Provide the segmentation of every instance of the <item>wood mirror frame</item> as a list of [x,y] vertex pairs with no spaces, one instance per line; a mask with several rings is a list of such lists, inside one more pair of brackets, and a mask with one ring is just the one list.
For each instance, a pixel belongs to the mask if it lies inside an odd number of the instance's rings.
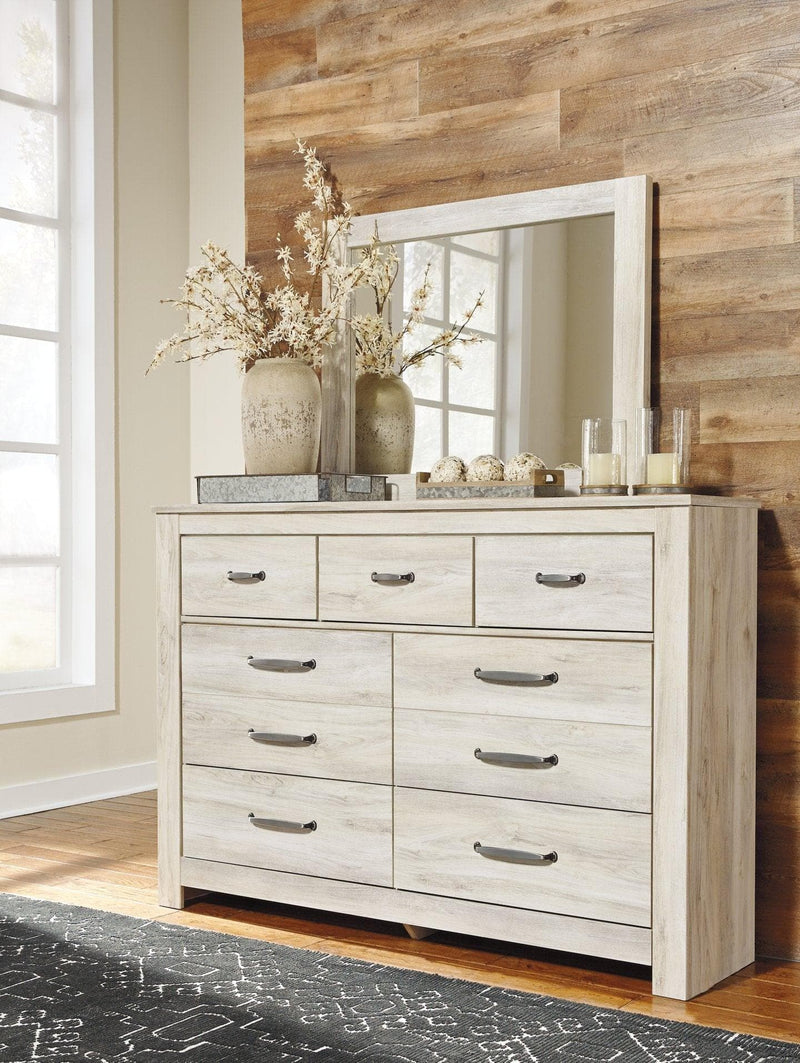
[[[601,215],[614,215],[613,332],[613,418],[628,421],[628,468],[633,469],[635,409],[650,405],[650,321],[652,209],[652,180],[643,175],[466,201],[461,201],[355,217],[343,255],[368,244],[377,224],[381,242],[392,243]],[[323,371],[321,468],[326,471],[354,471],[354,352],[342,333]]]

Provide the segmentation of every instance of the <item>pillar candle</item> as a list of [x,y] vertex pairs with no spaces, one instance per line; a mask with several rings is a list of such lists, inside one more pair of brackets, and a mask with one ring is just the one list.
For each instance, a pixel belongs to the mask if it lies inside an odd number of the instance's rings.
[[587,486],[606,486],[620,483],[620,455],[615,453],[591,453],[589,457],[589,464],[587,472]]
[[647,459],[647,483],[651,485],[659,485],[676,484],[680,483],[679,474],[679,463],[677,453],[671,452],[648,454]]

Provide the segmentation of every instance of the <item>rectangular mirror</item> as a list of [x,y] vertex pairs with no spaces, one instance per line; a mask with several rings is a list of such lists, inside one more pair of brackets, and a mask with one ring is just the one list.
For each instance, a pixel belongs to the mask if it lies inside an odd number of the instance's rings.
[[[429,262],[434,291],[418,334],[448,324],[472,305],[479,290],[484,292],[484,304],[469,324],[482,342],[459,349],[464,368],[448,367],[438,355],[403,374],[415,397],[417,428],[412,470],[425,471],[446,452],[469,459],[481,453],[494,453],[505,460],[524,450],[539,454],[551,468],[565,460],[580,464],[580,422],[584,416],[610,416],[628,421],[628,461],[632,462],[634,411],[650,402],[650,289],[652,186],[649,177],[641,176],[365,216],[354,219],[347,250],[352,255],[368,244],[376,227],[382,244],[395,244],[400,270],[393,290],[393,326],[399,328],[410,296]],[[341,345],[337,375],[342,389],[324,399],[323,468],[353,469],[353,352]]]

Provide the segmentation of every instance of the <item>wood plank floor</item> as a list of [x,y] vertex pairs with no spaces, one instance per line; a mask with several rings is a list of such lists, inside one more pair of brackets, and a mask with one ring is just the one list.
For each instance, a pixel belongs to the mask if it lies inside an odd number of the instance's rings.
[[0,820],[0,891],[281,943],[527,991],[800,1043],[800,963],[762,959],[689,1003],[651,996],[648,969],[443,933],[421,941],[410,940],[401,926],[216,895],[200,897],[182,912],[159,907],[156,895],[156,799],[154,791],[9,819]]

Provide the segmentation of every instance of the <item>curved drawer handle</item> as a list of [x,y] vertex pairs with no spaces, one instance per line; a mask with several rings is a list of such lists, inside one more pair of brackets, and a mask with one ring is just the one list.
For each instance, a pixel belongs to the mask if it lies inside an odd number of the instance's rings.
[[306,661],[256,658],[251,655],[247,659],[248,665],[258,670],[260,670],[283,673],[298,673],[307,672],[316,668],[316,663],[315,659],[310,659]]
[[395,584],[412,583],[415,581],[415,575],[413,571],[404,574],[382,573],[373,571],[371,574],[371,581],[375,583]]
[[255,827],[286,833],[309,833],[317,830],[317,821],[313,820],[306,823],[274,819],[256,817],[254,813],[250,812],[248,818],[251,825]]
[[499,684],[514,685],[549,686],[558,682],[558,673],[554,671],[546,674],[505,671],[484,671],[479,667],[474,670],[474,676],[483,682]]
[[264,569],[257,572],[231,571],[227,571],[227,578],[229,581],[241,584],[250,584],[265,581],[266,575]]
[[477,747],[474,751],[475,758],[486,763],[504,765],[515,767],[540,767],[544,768],[557,765],[559,761],[558,755],[542,756],[514,753],[483,751]]
[[545,574],[537,572],[535,578],[536,583],[541,585],[556,586],[578,586],[586,582],[586,577],[584,573],[580,572],[574,575],[562,574]]
[[502,848],[484,846],[477,842],[473,846],[475,852],[488,859],[511,863],[542,866],[554,864],[558,858],[557,852],[553,851],[545,854]]
[[318,736],[314,733],[304,736],[285,733],[258,732],[251,728],[248,731],[248,736],[251,740],[268,744],[284,746],[307,746],[315,744]]

